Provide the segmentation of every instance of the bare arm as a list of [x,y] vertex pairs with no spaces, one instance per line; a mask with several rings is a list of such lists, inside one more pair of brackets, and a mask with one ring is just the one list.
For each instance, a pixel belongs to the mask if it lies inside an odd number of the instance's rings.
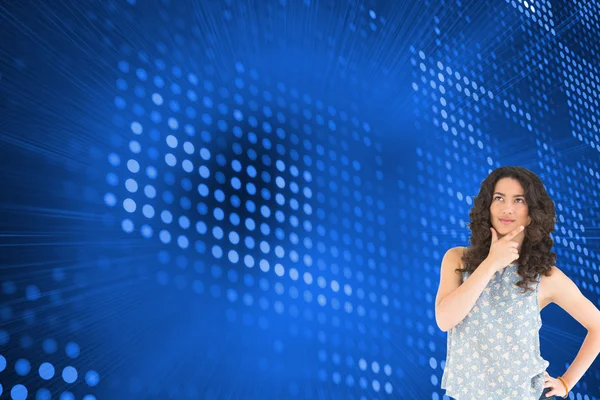
[[496,270],[490,261],[486,259],[470,276],[464,283],[460,284],[460,277],[458,277],[458,287],[452,288],[445,284],[445,280],[449,281],[454,280],[456,284],[456,278],[448,275],[458,275],[454,270],[460,266],[460,258],[463,252],[458,248],[454,248],[447,252],[442,262],[441,272],[440,287],[436,301],[436,321],[440,329],[445,332],[449,330],[461,322],[469,313],[494,274]]
[[[563,376],[570,391],[591,366],[600,352],[600,312],[593,303],[584,296],[574,282],[557,267],[553,266],[551,270],[551,275],[542,277],[543,280],[552,302],[557,304],[583,326],[588,332],[584,340],[578,353]],[[545,395],[549,397],[552,395],[563,396],[565,392],[561,382],[554,382],[554,377],[552,383],[548,385],[555,388]]]
[[460,275],[454,271],[459,267],[463,252],[460,247],[453,248],[447,251],[443,258],[440,275],[440,283],[436,300],[435,314],[438,327],[445,332],[449,330],[461,322],[469,313],[494,274],[502,269],[508,264],[518,258],[517,242],[510,241],[525,228],[520,226],[504,236],[502,239],[498,239],[496,231],[491,227],[492,237],[489,254],[464,283],[461,284],[462,280]]

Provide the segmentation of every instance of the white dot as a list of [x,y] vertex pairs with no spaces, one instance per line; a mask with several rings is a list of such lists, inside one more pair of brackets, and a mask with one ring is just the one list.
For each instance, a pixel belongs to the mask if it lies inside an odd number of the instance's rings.
[[131,125],[131,129],[133,133],[138,135],[142,133],[143,132],[143,128],[141,124],[138,122],[133,122]]
[[174,148],[176,148],[178,144],[178,141],[176,137],[172,135],[168,135],[166,139],[166,141],[169,147]]

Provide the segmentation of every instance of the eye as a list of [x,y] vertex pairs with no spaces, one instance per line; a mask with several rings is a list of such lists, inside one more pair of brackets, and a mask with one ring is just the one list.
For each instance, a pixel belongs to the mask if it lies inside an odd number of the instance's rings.
[[523,198],[519,198],[515,200],[520,201],[523,203],[525,202]]
[[500,196],[496,196],[495,195],[494,200],[498,199],[502,199],[502,197]]

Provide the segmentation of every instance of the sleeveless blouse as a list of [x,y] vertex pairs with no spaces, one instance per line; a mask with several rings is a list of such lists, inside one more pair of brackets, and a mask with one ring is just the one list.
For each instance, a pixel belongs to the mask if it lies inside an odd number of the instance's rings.
[[[542,326],[538,301],[539,275],[533,292],[529,291],[523,294],[521,288],[514,284],[521,279],[517,272],[518,264],[509,264],[505,269],[495,273],[467,316],[458,324],[448,331],[447,350],[447,358],[440,387],[446,390],[446,395],[461,400],[539,400],[544,390],[544,372],[550,363],[540,356],[539,330]],[[468,273],[463,271],[463,283],[468,277]]]

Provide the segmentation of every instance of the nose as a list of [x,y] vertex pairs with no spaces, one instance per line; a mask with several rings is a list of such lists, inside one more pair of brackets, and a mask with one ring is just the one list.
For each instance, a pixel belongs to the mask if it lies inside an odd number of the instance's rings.
[[512,204],[505,204],[504,209],[503,207],[502,214],[505,215],[512,215],[514,211],[513,210]]
[[507,216],[512,216],[514,213],[512,209],[513,208],[505,208],[502,213],[502,215]]

